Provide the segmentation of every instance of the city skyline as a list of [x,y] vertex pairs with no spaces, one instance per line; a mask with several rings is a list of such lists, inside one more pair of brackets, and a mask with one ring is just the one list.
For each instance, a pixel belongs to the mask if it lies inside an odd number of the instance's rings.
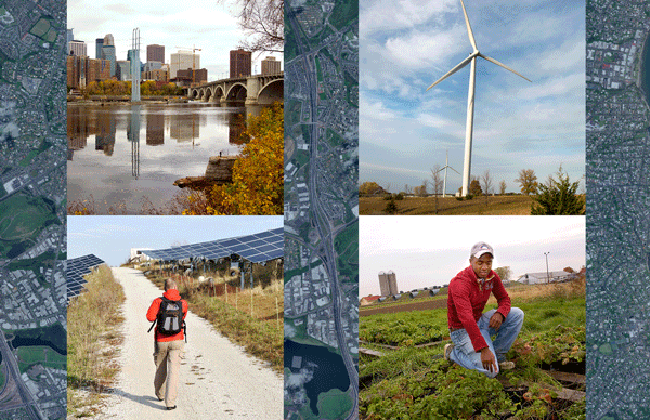
[[512,280],[526,273],[546,272],[546,262],[544,253],[548,252],[549,271],[560,271],[569,265],[578,272],[586,262],[585,243],[585,216],[443,216],[434,217],[410,216],[362,216],[360,221],[359,238],[359,259],[360,265],[359,298],[380,293],[378,276],[380,272],[394,271],[399,290],[403,291],[447,284],[459,272],[469,265],[469,255],[472,245],[480,241],[485,241],[494,248],[493,269],[500,266],[510,266]]
[[[186,9],[178,11],[178,3],[166,0],[153,4],[117,4],[112,1],[102,0],[90,2],[86,0],[69,0],[68,5],[68,14],[67,27],[74,30],[74,39],[87,42],[89,55],[94,57],[95,40],[109,34],[114,35],[117,61],[127,60],[127,54],[132,45],[131,36],[133,28],[139,27],[141,32],[140,56],[143,63],[146,59],[146,45],[151,44],[165,45],[165,60],[168,65],[171,54],[196,48],[202,51],[195,51],[201,58],[202,68],[207,68],[209,81],[217,80],[229,76],[230,62],[230,51],[237,49],[241,40],[245,38],[245,33],[238,27],[236,14],[237,6],[231,1],[221,4],[204,0],[194,1]],[[282,63],[284,69],[283,54],[262,52],[252,54],[252,73],[261,72],[261,61],[267,56],[273,56]]]
[[[521,192],[516,180],[521,169],[533,169],[540,183],[556,173],[561,163],[573,182],[581,180],[584,174],[584,97],[585,93],[584,52],[584,6],[552,0],[529,1],[523,6],[512,0],[466,2],[467,12],[477,44],[487,54],[531,79],[531,83],[482,60],[478,63],[471,176],[480,176],[488,168],[497,185],[503,179],[507,184],[507,192]],[[392,192],[399,192],[406,183],[412,188],[431,178],[431,168],[445,164],[445,150],[449,151],[449,165],[462,173],[466,125],[469,66],[426,92],[427,87],[472,53],[460,0],[433,1],[426,7],[415,1],[395,3],[382,0],[370,0],[361,2],[360,65],[360,156],[360,182],[373,181],[385,186],[390,182]],[[449,171],[446,190],[453,194],[462,183],[462,176]]]

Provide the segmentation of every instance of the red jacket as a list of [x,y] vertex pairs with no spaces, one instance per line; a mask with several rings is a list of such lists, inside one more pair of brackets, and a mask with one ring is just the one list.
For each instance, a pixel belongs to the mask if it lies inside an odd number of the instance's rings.
[[503,315],[504,319],[509,314],[511,305],[510,299],[501,280],[495,272],[491,271],[482,285],[470,265],[464,270],[458,273],[451,281],[448,288],[448,297],[447,301],[448,313],[448,328],[464,328],[467,332],[472,343],[474,350],[478,352],[487,345],[478,327],[477,323],[492,292],[497,300],[498,304],[497,312]]
[[[155,328],[155,340],[162,342],[180,340],[184,340],[184,333],[181,329],[179,333],[171,335],[163,335],[159,333],[157,328]],[[156,298],[147,311],[146,317],[148,321],[152,321],[156,320],[161,302],[161,298]],[[174,289],[170,289],[162,295],[167,299],[175,301],[181,300],[181,298],[178,290]],[[183,299],[182,302],[183,320],[187,313],[187,302]]]

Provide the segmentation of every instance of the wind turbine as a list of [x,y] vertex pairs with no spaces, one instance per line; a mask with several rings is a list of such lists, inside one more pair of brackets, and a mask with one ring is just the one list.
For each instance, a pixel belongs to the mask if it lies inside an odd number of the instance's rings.
[[448,159],[447,152],[446,150],[446,155],[445,166],[438,171],[439,172],[443,170],[446,172],[444,172],[443,183],[443,193],[442,198],[446,197],[446,184],[447,168],[448,168],[459,174],[456,170],[449,166],[448,165]]
[[460,0],[463,10],[468,32],[469,40],[474,51],[463,61],[450,70],[446,74],[431,85],[427,90],[429,90],[442,81],[455,73],[469,64],[471,64],[468,96],[467,118],[466,129],[465,156],[463,178],[463,186],[462,195],[467,197],[470,176],[472,135],[474,104],[475,87],[476,71],[476,65],[477,57],[481,57],[486,60],[510,71],[526,80],[531,81],[517,72],[494,59],[484,55],[478,50],[471,28],[463,0]]

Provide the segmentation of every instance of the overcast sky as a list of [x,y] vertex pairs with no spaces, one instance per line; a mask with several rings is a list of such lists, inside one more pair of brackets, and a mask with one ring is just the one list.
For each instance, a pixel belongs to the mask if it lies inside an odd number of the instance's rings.
[[[471,174],[479,175],[489,168],[497,183],[506,180],[508,192],[519,192],[519,186],[514,181],[521,169],[533,169],[542,183],[562,165],[573,181],[582,179],[584,173],[585,121],[585,81],[584,66],[585,34],[585,1],[533,0],[466,0],[466,7],[475,40],[480,51],[531,79],[531,83],[498,66],[478,58]],[[445,151],[449,152],[449,165],[462,174],[463,170],[467,100],[470,66],[465,67],[426,93],[429,86],[472,53],[460,0],[360,0],[360,181],[375,181],[384,186],[390,183],[392,192],[401,191],[406,183],[412,187],[430,179],[430,169],[436,165],[445,166]],[[447,190],[454,193],[462,182],[462,175],[447,171]]]
[[[174,0],[160,0],[153,2],[119,2],[108,0],[68,0],[67,19],[69,28],[74,29],[74,38],[88,43],[88,55],[95,58],[95,39],[110,34],[114,35],[117,60],[126,60],[128,51],[132,44],[131,38],[133,29],[139,26],[141,41],[141,62],[146,61],[146,44],[160,44],[165,45],[166,62],[169,63],[170,55],[179,51],[178,46],[185,50],[199,47],[200,67],[208,69],[208,80],[217,80],[223,77],[225,72],[229,78],[229,52],[236,48],[245,35],[237,24],[237,9],[232,1],[226,1],[224,5],[216,0],[194,0],[187,2],[181,2]],[[282,62],[282,54],[253,54],[252,72],[261,71],[260,61],[269,55],[273,55]]]
[[469,265],[469,255],[472,245],[483,240],[494,248],[493,269],[500,266],[510,266],[513,280],[525,273],[546,272],[546,261],[544,252],[548,252],[549,271],[560,271],[568,265],[577,271],[585,264],[585,216],[360,216],[360,297],[380,294],[378,273],[391,271],[395,273],[399,291],[446,284],[460,271]]
[[131,248],[141,248],[162,249],[177,245],[182,245],[252,234],[283,227],[283,216],[154,216],[150,215],[140,216],[122,216],[118,215],[98,216],[69,216],[67,218],[67,228],[68,258],[73,259],[92,253],[110,266],[118,266],[128,260]]

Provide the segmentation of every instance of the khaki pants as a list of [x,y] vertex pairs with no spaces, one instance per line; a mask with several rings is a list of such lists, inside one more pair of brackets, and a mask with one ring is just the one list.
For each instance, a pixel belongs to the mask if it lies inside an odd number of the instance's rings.
[[178,385],[181,361],[183,354],[185,344],[183,340],[176,340],[172,341],[162,342],[154,341],[154,360],[156,367],[156,372],[154,381],[155,393],[159,399],[165,399],[166,407],[174,407],[178,391]]

